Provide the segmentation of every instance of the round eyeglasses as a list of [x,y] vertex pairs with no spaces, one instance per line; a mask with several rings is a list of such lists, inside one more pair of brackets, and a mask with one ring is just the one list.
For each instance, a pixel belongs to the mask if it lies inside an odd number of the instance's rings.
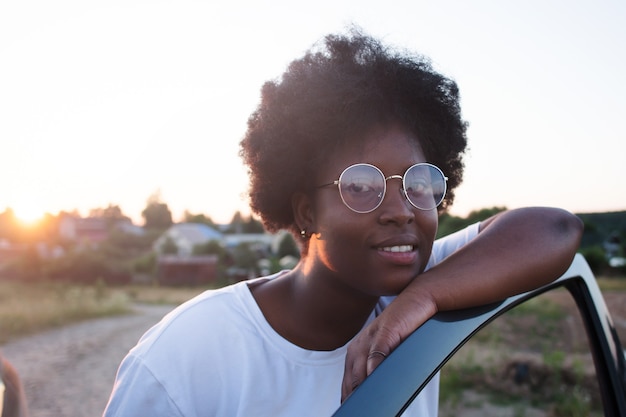
[[431,210],[440,205],[444,198],[447,187],[447,178],[437,166],[427,163],[420,163],[413,165],[407,169],[403,176],[397,175],[385,176],[380,169],[373,165],[365,163],[359,163],[347,167],[341,174],[338,180],[320,186],[338,185],[340,195],[343,202],[348,208],[357,213],[370,213],[380,206],[385,196],[387,179],[402,179],[402,192],[410,203],[416,208],[422,210]]

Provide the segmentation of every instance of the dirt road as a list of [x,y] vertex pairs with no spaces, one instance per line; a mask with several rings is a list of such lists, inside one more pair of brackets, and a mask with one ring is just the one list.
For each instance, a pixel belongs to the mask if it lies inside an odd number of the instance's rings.
[[14,364],[21,376],[27,395],[31,417],[92,417],[101,415],[110,394],[116,371],[121,360],[144,332],[173,308],[168,306],[137,306],[135,314],[125,316],[92,320],[26,337],[0,347],[4,356]]

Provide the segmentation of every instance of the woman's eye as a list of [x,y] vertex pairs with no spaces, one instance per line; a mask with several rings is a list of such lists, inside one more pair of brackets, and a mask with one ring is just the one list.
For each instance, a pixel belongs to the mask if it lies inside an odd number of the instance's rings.
[[372,191],[372,189],[369,185],[361,183],[352,183],[348,185],[347,190],[352,193],[366,193]]
[[429,187],[429,184],[425,181],[415,181],[410,184],[406,191],[407,193],[412,194],[421,194],[425,192],[426,192]]

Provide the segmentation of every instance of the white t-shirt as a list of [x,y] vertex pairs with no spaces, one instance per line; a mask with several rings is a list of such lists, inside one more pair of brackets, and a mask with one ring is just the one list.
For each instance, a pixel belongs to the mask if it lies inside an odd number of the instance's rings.
[[[248,280],[221,289],[207,291],[175,309],[147,332],[121,363],[109,402],[104,413],[106,417],[155,416],[216,416],[239,417],[260,416],[277,417],[281,416],[316,417],[330,416],[340,405],[341,389],[347,345],[333,351],[312,351],[296,346],[282,337],[269,325],[248,288]],[[435,242],[428,268],[434,265],[473,238],[478,232],[478,223]],[[404,416],[436,416],[438,409],[438,378],[434,378],[415,400]],[[368,323],[392,301],[394,297],[382,297],[369,319]],[[257,280],[274,279],[278,274]]]

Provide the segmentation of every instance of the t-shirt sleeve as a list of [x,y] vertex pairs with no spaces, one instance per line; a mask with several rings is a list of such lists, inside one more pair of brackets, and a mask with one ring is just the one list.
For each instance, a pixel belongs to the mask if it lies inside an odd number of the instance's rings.
[[168,416],[182,417],[183,415],[172,400],[166,390],[140,359],[129,354],[121,363],[113,390],[107,406],[102,417]]
[[434,243],[430,258],[426,269],[428,269],[439,263],[444,259],[469,242],[476,237],[479,231],[480,223],[477,222],[461,230],[436,240]]

